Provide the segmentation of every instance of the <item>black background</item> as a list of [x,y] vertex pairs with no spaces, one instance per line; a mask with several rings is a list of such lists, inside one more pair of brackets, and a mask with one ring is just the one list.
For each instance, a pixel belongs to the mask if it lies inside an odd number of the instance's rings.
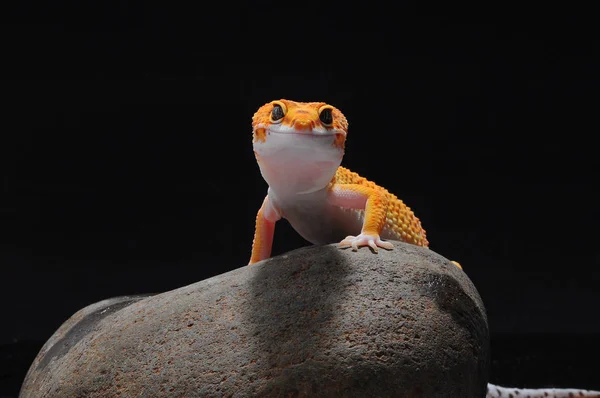
[[[518,8],[427,10],[329,3],[211,3],[169,7],[130,2],[23,1],[1,5],[1,92],[0,150],[2,173],[0,244],[2,322],[0,337],[0,394],[14,394],[36,352],[57,327],[78,309],[108,297],[171,290],[247,264],[256,214],[267,189],[252,155],[250,119],[257,107],[276,98],[327,102],[343,110],[350,123],[344,165],[388,188],[413,208],[427,230],[432,250],[461,263],[486,303],[495,350],[491,381],[554,383],[600,389],[592,358],[600,353],[598,225],[597,174],[598,55],[592,10]],[[307,244],[283,221],[277,224],[274,255]]]

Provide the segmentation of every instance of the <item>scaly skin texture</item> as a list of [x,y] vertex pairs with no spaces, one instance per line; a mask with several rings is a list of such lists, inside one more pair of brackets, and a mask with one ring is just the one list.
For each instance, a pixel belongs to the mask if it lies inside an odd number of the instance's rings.
[[[259,109],[252,118],[254,151],[263,176],[269,185],[269,193],[257,215],[255,235],[250,264],[270,257],[275,222],[282,217],[287,218],[295,229],[308,240],[316,244],[333,243],[342,231],[345,237],[339,241],[341,247],[351,247],[355,250],[362,246],[370,246],[376,253],[379,248],[392,249],[394,245],[382,239],[395,239],[428,248],[426,234],[418,218],[402,201],[382,187],[339,165],[343,155],[348,126],[345,116],[336,108],[321,102],[302,103],[283,99],[266,104]],[[312,205],[316,216],[312,225],[306,223],[305,207]],[[316,231],[323,226],[326,232]],[[298,208],[297,203],[302,203],[303,209]],[[357,220],[362,224],[359,229],[356,224]],[[322,117],[328,111],[328,117]],[[291,163],[292,167],[284,171]]]
[[279,123],[287,126],[292,127],[298,116],[304,114],[309,116],[305,120],[313,127],[323,125],[319,119],[317,113],[320,108],[327,107],[332,110],[332,123],[330,128],[339,130],[344,133],[337,134],[335,144],[343,149],[347,132],[348,123],[344,115],[338,109],[323,102],[316,102],[304,103],[286,100],[282,100],[269,103],[264,105],[257,110],[252,119],[253,137],[255,141],[266,141],[266,128],[274,123],[270,120],[273,107],[273,103],[281,104],[286,114],[284,119]]
[[381,234],[392,235],[394,239],[424,247],[428,247],[429,243],[426,237],[426,231],[422,228],[420,220],[417,218],[411,208],[406,206],[402,200],[382,187],[371,181],[344,167],[340,166],[337,170],[334,178],[330,184],[329,189],[331,189],[337,184],[353,184],[380,192],[383,197],[376,203],[372,203],[377,212],[382,212],[370,220],[366,220],[364,229],[372,233]]
[[[379,247],[392,250],[393,244],[382,239],[394,239],[425,247],[429,245],[425,232],[418,218],[402,201],[382,187],[340,165],[343,155],[348,126],[345,116],[336,108],[321,102],[302,103],[282,99],[268,103],[259,108],[252,119],[254,152],[262,174],[270,188],[257,215],[255,233],[249,265],[270,257],[276,221],[286,217],[295,230],[311,242],[317,244],[340,242],[340,247],[351,247],[355,250],[362,246],[370,246],[376,253]],[[488,384],[487,398],[519,396],[564,398],[569,397],[600,397],[600,392],[570,389],[524,389],[508,388]]]

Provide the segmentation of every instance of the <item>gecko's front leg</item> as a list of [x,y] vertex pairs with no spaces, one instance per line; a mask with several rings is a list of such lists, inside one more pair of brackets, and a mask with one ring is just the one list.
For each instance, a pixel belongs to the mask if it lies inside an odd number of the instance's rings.
[[262,205],[257,214],[255,228],[254,240],[253,241],[251,257],[248,265],[252,264],[270,257],[272,248],[274,234],[275,224],[281,217],[280,213],[270,201],[267,194]]
[[334,205],[345,208],[364,210],[364,218],[361,233],[357,236],[348,236],[338,244],[342,248],[351,247],[356,252],[360,246],[369,246],[377,253],[379,247],[390,250],[393,249],[393,244],[380,239],[380,234],[385,224],[388,201],[385,193],[373,188],[364,185],[356,184],[336,184],[330,189],[328,198],[329,202]]

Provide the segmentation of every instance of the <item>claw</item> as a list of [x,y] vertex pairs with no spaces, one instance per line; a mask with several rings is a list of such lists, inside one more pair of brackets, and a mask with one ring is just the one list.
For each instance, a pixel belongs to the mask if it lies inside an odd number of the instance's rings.
[[371,238],[368,242],[369,246],[373,249],[375,253],[378,253],[378,250],[377,245],[376,245],[374,240],[372,239]]

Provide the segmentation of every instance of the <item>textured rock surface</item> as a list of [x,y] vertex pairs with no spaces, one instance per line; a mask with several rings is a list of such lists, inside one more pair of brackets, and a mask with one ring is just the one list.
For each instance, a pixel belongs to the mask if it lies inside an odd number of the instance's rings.
[[308,247],[175,290],[148,297],[123,297],[104,301],[79,311],[52,336],[33,363],[22,387],[20,397],[106,397],[323,396],[481,397],[485,395],[489,354],[487,321],[481,299],[467,276],[446,259],[427,249],[396,242],[394,251],[381,251],[377,256],[365,248],[355,252],[338,249],[334,246]]

